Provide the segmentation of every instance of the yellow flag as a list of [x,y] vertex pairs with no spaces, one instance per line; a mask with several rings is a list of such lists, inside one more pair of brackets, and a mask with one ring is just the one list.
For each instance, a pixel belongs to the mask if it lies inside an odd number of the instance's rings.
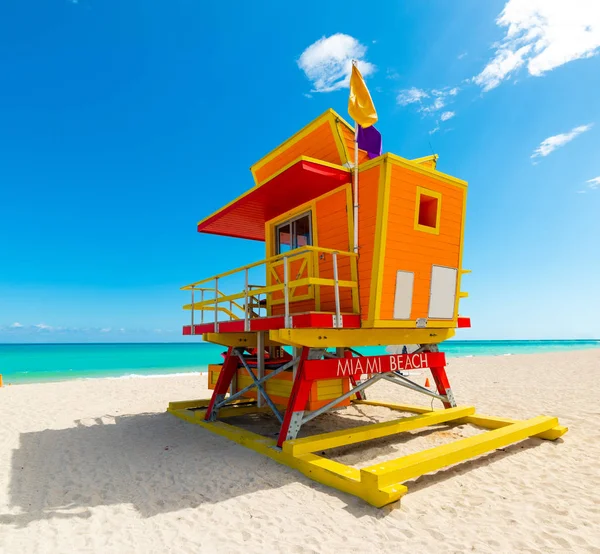
[[371,98],[370,94],[361,74],[356,65],[353,64],[350,82],[350,93],[348,105],[348,113],[361,127],[366,128],[375,124],[378,119],[375,107]]

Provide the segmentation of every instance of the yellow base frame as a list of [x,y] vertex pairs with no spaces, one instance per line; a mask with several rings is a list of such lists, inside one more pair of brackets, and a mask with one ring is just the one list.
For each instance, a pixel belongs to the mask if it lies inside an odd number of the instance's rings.
[[[276,440],[240,428],[222,421],[204,422],[205,409],[209,403],[208,399],[170,403],[167,411],[184,420],[196,424],[267,456],[277,462],[296,469],[313,480],[361,498],[373,506],[381,507],[399,500],[409,489],[402,483],[417,477],[532,437],[550,440],[556,440],[567,432],[567,428],[559,425],[556,417],[541,416],[522,421],[487,416],[476,414],[474,407],[461,407],[435,410],[424,407],[390,404],[371,401],[357,401],[353,403],[386,407],[393,410],[418,414],[409,417],[285,441],[281,449],[276,448]],[[470,423],[480,427],[493,430],[484,433],[360,469],[319,456],[315,452],[392,435],[442,423],[462,424]],[[261,408],[241,400],[219,410],[219,417],[226,418],[251,413],[268,412],[270,408]]]

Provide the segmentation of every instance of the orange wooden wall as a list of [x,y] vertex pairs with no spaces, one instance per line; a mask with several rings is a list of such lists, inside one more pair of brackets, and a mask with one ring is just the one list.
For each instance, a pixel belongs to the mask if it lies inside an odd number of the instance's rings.
[[307,156],[320,160],[341,165],[347,161],[341,159],[329,118],[324,118],[323,122],[302,138],[262,165],[261,166],[259,161],[254,171],[256,182],[260,183],[301,156]]
[[[389,213],[382,280],[382,292],[379,320],[393,320],[396,274],[398,270],[412,271],[415,275],[411,320],[428,317],[431,272],[433,264],[461,269],[459,263],[462,220],[466,190],[459,186],[448,184],[431,176],[388,162],[391,172],[389,198]],[[418,186],[441,193],[441,214],[439,235],[428,233],[414,229],[414,221]]]
[[[333,194],[317,201],[316,207],[317,211],[317,228],[316,245],[324,248],[337,249],[346,252],[351,251],[352,247],[350,241],[348,225],[347,188],[344,186]],[[320,311],[335,312],[335,299],[333,287],[320,287]],[[319,274],[321,278],[333,279],[333,262],[331,254],[325,254],[323,259],[319,258]],[[338,272],[340,280],[351,280],[351,262],[348,256],[338,256]],[[347,288],[340,288],[340,303],[342,312],[352,313],[352,301],[351,290]]]

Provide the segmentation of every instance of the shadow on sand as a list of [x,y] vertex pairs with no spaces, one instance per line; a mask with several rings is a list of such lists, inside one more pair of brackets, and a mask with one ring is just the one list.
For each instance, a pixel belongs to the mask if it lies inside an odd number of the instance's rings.
[[[366,515],[381,517],[386,513],[370,506],[361,500],[311,481],[299,473],[197,426],[182,421],[165,412],[114,417],[108,416],[76,422],[76,427],[20,434],[20,447],[13,452],[11,478],[9,489],[11,506],[20,514],[0,514],[0,524],[23,526],[40,519],[91,517],[90,507],[130,504],[144,517],[220,502],[256,491],[274,489],[299,481],[342,499],[347,505],[347,510],[358,517]],[[459,476],[473,468],[519,451],[523,445],[532,446],[538,443],[536,438],[429,476],[409,484],[409,489],[422,488],[445,478]],[[393,439],[377,441],[378,454],[384,453],[410,437],[397,436]],[[358,420],[329,414],[326,418],[336,418],[336,428],[358,425]],[[308,433],[320,432],[320,424],[316,424]],[[251,427],[268,423],[263,421],[247,424]],[[348,447],[351,451],[361,446]]]

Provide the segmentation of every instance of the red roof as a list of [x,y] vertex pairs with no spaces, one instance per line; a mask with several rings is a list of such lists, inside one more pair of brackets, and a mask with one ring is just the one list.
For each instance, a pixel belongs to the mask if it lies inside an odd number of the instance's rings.
[[198,232],[263,241],[265,240],[265,223],[279,215],[318,197],[342,185],[351,181],[351,174],[347,169],[304,159],[300,159],[282,172],[244,194],[234,201],[198,224]]

